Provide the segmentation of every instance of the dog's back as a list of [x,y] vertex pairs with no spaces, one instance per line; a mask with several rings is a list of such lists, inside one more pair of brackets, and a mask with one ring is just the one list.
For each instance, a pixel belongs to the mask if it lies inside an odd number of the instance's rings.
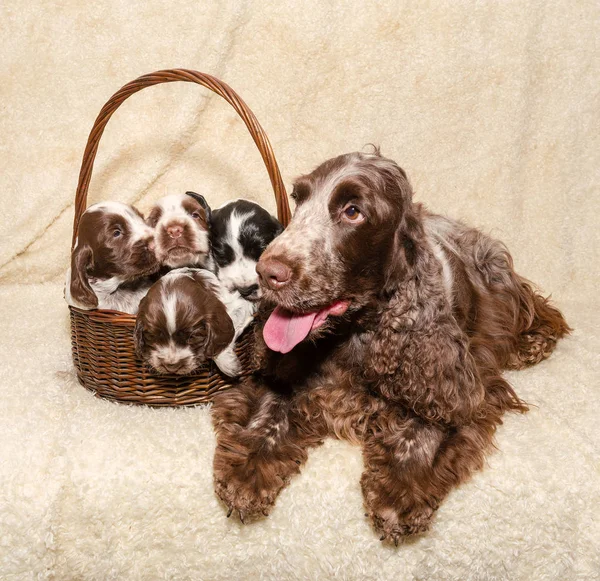
[[469,335],[478,341],[482,340],[491,347],[500,368],[519,369],[538,363],[549,356],[554,349],[558,339],[571,331],[562,314],[527,280],[515,272],[511,255],[504,244],[474,228],[469,227],[457,221],[430,213],[425,220],[426,232],[441,264],[446,288],[453,307],[456,319]]

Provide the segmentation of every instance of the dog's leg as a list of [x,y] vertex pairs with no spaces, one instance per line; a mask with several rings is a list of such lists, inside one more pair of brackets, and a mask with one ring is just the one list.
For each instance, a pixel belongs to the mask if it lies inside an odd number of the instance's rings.
[[448,428],[427,422],[415,417],[402,419],[382,416],[376,418],[365,439],[363,450],[366,468],[361,480],[364,500],[370,518],[382,539],[397,543],[405,536],[422,533],[428,529],[434,512],[453,487],[468,479],[472,472],[483,466],[485,452],[491,444],[496,423],[490,416],[458,428]]
[[519,288],[520,309],[518,315],[518,342],[516,350],[507,364],[507,368],[519,369],[536,364],[549,357],[556,346],[557,341],[571,331],[561,312],[539,293],[526,281],[515,274]]
[[503,244],[475,230],[470,230],[470,234],[475,237],[472,252],[472,258],[481,278],[479,285],[477,311],[479,313],[472,332],[476,341],[482,339],[491,345],[500,368],[521,369],[536,364],[549,357],[559,340],[571,331],[562,313],[527,280],[515,272],[511,255]]
[[235,509],[243,523],[245,518],[262,514],[267,516],[279,493],[306,460],[308,448],[321,443],[322,437],[317,432],[295,421],[290,397],[278,394],[253,379],[246,379],[239,388],[218,395],[214,401],[212,414],[217,436],[217,444],[214,460],[214,483],[216,493],[229,508],[228,517]]

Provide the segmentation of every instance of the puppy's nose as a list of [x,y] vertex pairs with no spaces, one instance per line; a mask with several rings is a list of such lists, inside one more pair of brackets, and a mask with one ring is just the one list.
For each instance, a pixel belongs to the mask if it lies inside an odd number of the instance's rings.
[[163,360],[162,365],[162,366],[167,372],[177,374],[184,366],[184,362],[180,362],[168,363],[164,361]]
[[259,287],[258,284],[254,284],[246,287],[237,287],[238,292],[244,297],[247,297],[251,295],[258,290]]
[[183,232],[183,227],[179,225],[175,225],[167,227],[167,232],[170,237],[176,239],[182,236]]
[[259,260],[256,269],[264,284],[268,285],[271,289],[277,290],[283,287],[290,281],[292,272],[289,266],[280,261],[273,258],[268,258],[264,260]]

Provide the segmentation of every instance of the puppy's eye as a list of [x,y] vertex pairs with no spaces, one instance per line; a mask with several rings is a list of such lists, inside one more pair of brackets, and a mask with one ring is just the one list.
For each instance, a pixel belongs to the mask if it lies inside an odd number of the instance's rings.
[[115,229],[113,232],[113,238],[117,238],[121,236],[122,234],[122,233],[119,229]]
[[192,218],[196,219],[200,219],[201,217],[200,213],[198,212],[194,212],[191,214]]
[[176,342],[184,344],[188,343],[188,342],[190,338],[191,334],[189,331],[183,330],[177,330],[172,336],[175,340]]
[[290,198],[296,202],[298,199],[298,195],[295,189],[290,193]]
[[356,223],[360,222],[364,220],[364,216],[361,212],[357,206],[350,204],[345,207],[343,211],[343,218],[347,221]]

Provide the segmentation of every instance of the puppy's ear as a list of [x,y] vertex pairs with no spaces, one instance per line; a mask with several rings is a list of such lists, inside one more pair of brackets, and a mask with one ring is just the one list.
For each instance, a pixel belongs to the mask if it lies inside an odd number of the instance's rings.
[[145,220],[145,223],[152,228],[155,228],[162,214],[162,208],[158,205],[153,207],[148,216]]
[[280,235],[283,232],[284,228],[282,224],[275,217],[271,216],[273,224],[273,229],[272,231],[273,235],[273,239]]
[[206,219],[209,223],[211,219],[211,209],[205,198],[201,195],[197,193],[191,191],[187,191],[186,194],[196,200],[204,209],[206,213]]
[[71,269],[70,292],[71,296],[74,300],[87,308],[97,308],[98,304],[98,300],[89,283],[88,278],[87,271],[93,264],[93,253],[91,248],[87,244],[83,244],[76,247],[73,251],[71,257]]
[[143,334],[144,329],[143,320],[143,306],[145,298],[141,301],[136,320],[133,337],[135,350],[137,357],[143,360],[143,353],[145,348],[145,344]]
[[205,345],[205,353],[208,358],[214,358],[226,348],[234,340],[234,327],[231,319],[223,308],[223,312],[212,313],[206,320],[207,333],[207,337]]

